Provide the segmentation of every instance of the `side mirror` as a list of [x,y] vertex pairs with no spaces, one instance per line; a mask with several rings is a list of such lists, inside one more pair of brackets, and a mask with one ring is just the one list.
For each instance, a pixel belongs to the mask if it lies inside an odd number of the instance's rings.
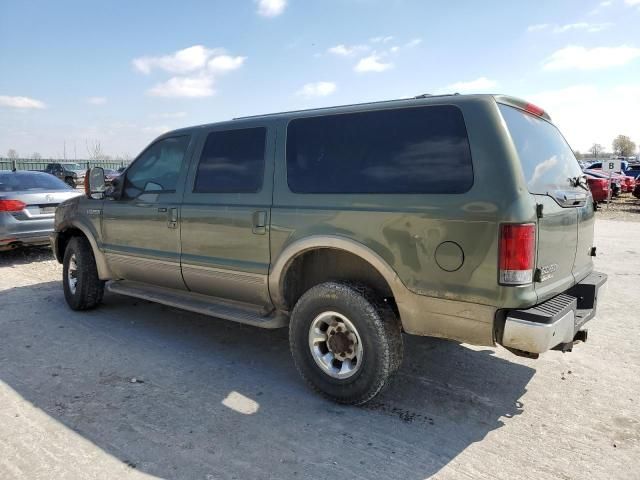
[[89,179],[85,183],[85,192],[88,198],[102,198],[106,189],[106,185],[104,171],[103,167],[94,167],[89,170],[87,178]]

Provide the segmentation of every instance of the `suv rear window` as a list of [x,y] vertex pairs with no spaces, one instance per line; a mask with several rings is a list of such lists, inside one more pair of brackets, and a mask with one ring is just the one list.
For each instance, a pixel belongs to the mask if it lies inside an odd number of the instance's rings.
[[545,194],[560,190],[565,190],[579,187],[573,187],[569,179],[582,175],[581,169],[570,147],[558,129],[551,123],[516,108],[504,105],[498,105],[516,147],[529,192],[535,194]]
[[287,178],[290,189],[296,193],[408,193],[422,194],[467,192],[473,183],[473,174],[469,144],[462,113],[455,106],[428,106],[301,118],[290,121],[287,131]]

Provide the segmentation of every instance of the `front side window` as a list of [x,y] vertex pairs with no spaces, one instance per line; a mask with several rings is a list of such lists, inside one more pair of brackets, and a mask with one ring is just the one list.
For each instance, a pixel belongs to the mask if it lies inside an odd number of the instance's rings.
[[461,111],[457,107],[444,105],[353,113],[295,119],[290,122],[287,131],[287,179],[290,189],[295,193],[407,193],[422,194],[467,192],[473,183],[473,172],[468,138]]
[[212,132],[208,136],[199,161],[194,188],[194,193],[255,193],[261,189],[264,175],[266,129],[262,127]]
[[189,141],[190,136],[179,136],[163,139],[153,144],[129,167],[126,174],[125,191],[127,197],[134,198],[143,193],[172,193],[176,191],[177,182]]

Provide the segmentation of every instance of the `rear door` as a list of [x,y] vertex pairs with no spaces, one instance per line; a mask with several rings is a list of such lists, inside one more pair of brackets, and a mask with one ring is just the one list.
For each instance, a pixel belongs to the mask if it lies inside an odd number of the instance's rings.
[[498,105],[517,151],[530,194],[534,195],[539,214],[537,229],[536,292],[540,301],[561,292],[586,276],[593,269],[590,252],[593,242],[594,213],[592,200],[586,183],[581,180],[583,174],[571,149],[557,128],[551,123],[539,117],[509,105]]
[[188,289],[197,293],[251,304],[270,309],[271,303],[267,283],[270,262],[269,231],[272,198],[273,160],[275,129],[259,125],[245,127],[215,126],[205,131],[199,143],[189,173],[183,198],[181,219],[182,273]]

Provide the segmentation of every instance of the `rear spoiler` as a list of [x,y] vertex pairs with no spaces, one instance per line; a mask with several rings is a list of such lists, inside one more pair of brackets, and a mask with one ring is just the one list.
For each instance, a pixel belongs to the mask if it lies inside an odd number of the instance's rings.
[[502,104],[517,108],[527,112],[531,114],[542,118],[550,122],[552,121],[551,118],[547,112],[541,108],[535,105],[524,100],[518,98],[505,95],[495,95],[494,98],[496,102]]

